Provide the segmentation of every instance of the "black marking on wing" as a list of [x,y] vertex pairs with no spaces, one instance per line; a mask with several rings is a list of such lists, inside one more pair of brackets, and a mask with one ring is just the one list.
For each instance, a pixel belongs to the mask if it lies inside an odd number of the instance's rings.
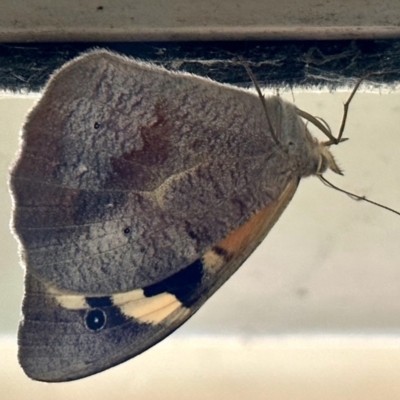
[[91,309],[86,313],[85,318],[85,323],[88,330],[95,332],[100,330],[104,328],[106,324],[107,320],[107,318],[106,314],[103,310],[96,308],[92,309]]
[[212,249],[213,252],[219,256],[222,257],[225,262],[229,262],[232,258],[232,254],[230,254],[227,250],[223,248],[218,246],[214,246]]
[[101,297],[86,297],[86,303],[90,306],[90,310],[87,311],[84,316],[85,320],[85,324],[87,328],[91,331],[96,332],[106,327],[114,327],[118,325],[122,325],[128,321],[127,317],[123,315],[119,308],[119,307],[113,305],[112,300],[110,296],[105,296]]
[[182,303],[184,307],[190,307],[196,299],[193,297],[200,285],[201,285],[204,273],[204,268],[201,259],[198,259],[182,270],[167,278],[155,284],[143,288],[144,296],[147,297],[151,297],[166,292],[173,295]]
[[110,296],[104,296],[102,297],[86,297],[86,303],[92,308],[96,308],[112,306],[113,304]]

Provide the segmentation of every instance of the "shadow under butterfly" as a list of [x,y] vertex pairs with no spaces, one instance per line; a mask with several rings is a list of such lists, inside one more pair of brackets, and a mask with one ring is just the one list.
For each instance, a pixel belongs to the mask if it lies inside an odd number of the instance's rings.
[[[52,76],[41,99],[29,115],[23,129],[21,150],[11,173],[10,185],[14,201],[13,227],[21,245],[21,257],[26,269],[23,317],[19,330],[19,361],[26,374],[33,379],[52,382],[74,380],[102,371],[137,355],[166,337],[188,319],[237,269],[262,241],[291,200],[302,177],[321,174],[328,169],[341,173],[329,151],[330,144],[342,142],[341,135],[335,139],[319,121],[276,96],[265,99],[249,91],[189,74],[174,72],[98,49],[72,60]],[[329,142],[319,142],[312,137],[301,117],[308,119],[320,127],[329,137]]]

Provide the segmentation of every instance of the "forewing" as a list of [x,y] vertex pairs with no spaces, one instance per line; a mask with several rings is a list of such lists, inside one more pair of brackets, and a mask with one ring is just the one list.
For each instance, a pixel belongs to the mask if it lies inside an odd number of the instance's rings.
[[62,290],[90,296],[99,296],[149,286],[178,272],[198,259],[213,245],[243,224],[256,212],[276,200],[295,173],[271,137],[265,115],[258,97],[248,92],[193,76],[174,73],[101,51],[88,54],[69,63],[53,76],[38,104],[31,113],[24,127],[22,150],[11,174],[11,187],[14,199],[13,225],[21,243],[22,257],[28,271],[46,285],[51,284]]

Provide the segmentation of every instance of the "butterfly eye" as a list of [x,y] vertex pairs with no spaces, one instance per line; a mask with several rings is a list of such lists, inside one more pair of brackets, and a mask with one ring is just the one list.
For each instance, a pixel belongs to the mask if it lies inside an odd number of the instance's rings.
[[106,322],[106,316],[105,312],[99,309],[93,309],[89,311],[88,312],[85,317],[85,323],[87,328],[92,331],[97,331],[101,329],[105,326]]

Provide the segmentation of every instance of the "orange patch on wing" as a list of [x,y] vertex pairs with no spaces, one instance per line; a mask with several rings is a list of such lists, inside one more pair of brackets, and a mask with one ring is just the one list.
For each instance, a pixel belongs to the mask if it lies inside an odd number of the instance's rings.
[[234,231],[224,239],[218,243],[216,247],[221,248],[229,254],[239,254],[246,251],[249,247],[254,248],[260,243],[279,218],[282,213],[292,198],[298,186],[298,181],[291,181],[286,187],[279,198],[275,201],[259,211],[249,219],[249,221]]

